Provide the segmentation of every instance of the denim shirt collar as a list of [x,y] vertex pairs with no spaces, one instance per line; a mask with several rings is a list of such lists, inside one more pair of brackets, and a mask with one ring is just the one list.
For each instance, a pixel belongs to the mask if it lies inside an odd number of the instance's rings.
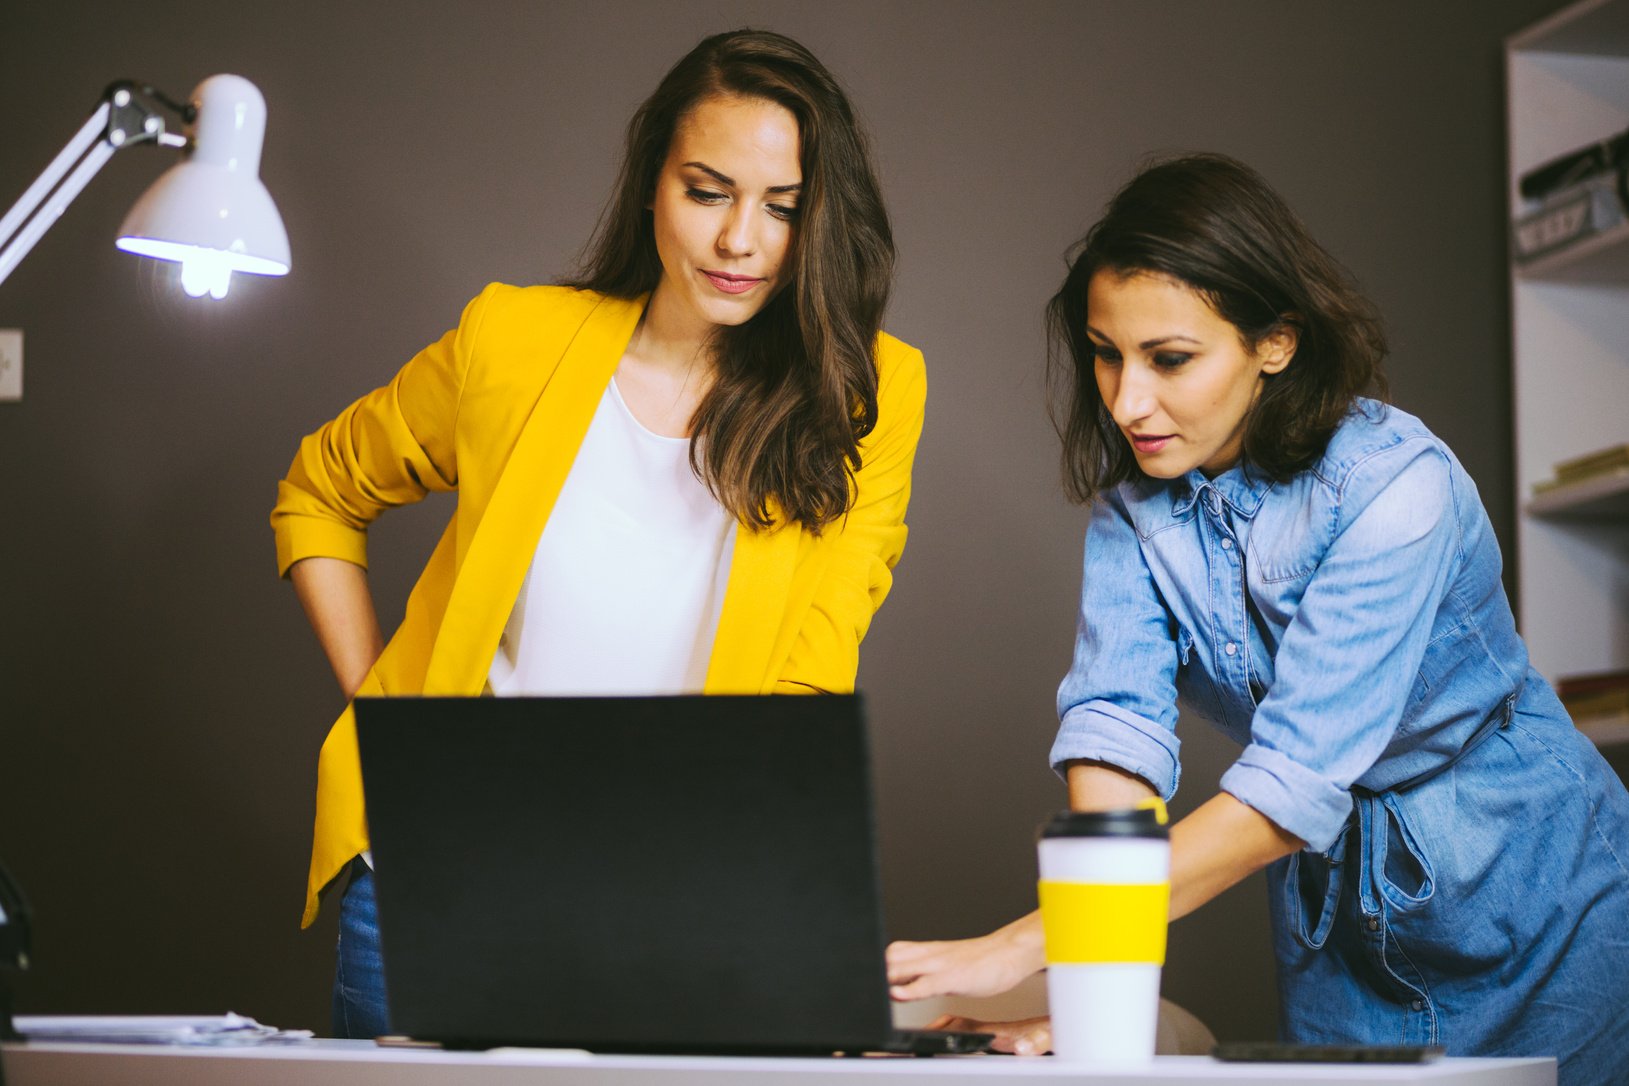
[[1242,462],[1212,479],[1197,468],[1167,484],[1171,502],[1170,512],[1173,519],[1185,518],[1208,490],[1229,506],[1233,512],[1248,519],[1253,518],[1265,500],[1272,487],[1272,480]]

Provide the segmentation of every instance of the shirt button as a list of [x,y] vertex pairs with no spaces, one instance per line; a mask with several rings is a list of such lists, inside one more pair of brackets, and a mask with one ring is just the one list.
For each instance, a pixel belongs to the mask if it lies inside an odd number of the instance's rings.
[[1225,653],[1230,657],[1236,655],[1238,650],[1235,642],[1227,642],[1224,648]]
[[1415,1011],[1422,1011],[1424,1008],[1424,1002],[1420,999],[1414,999],[1411,1004],[1411,1008]]
[[1369,931],[1378,931],[1380,927],[1380,919],[1374,915],[1367,918],[1366,926]]
[[1227,550],[1231,549],[1233,545],[1231,539],[1225,537],[1221,540],[1221,544],[1222,549]]

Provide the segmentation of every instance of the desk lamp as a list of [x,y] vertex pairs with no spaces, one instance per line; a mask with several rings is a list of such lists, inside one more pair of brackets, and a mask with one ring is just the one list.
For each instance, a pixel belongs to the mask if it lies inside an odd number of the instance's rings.
[[[187,157],[164,173],[139,199],[124,220],[115,244],[124,251],[181,263],[181,285],[190,296],[225,297],[233,271],[281,276],[290,270],[290,254],[284,225],[258,174],[266,111],[263,97],[250,81],[234,75],[215,75],[198,84],[188,104],[177,103],[151,87],[123,80],[110,85],[87,122],[0,221],[0,283],[4,280],[116,150],[140,143],[187,149]],[[187,134],[168,130],[159,108],[178,116]]]

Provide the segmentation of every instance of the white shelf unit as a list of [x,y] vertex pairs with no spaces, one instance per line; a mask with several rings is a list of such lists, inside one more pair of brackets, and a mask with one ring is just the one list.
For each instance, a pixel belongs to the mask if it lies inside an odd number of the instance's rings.
[[1629,713],[1618,712],[1579,718],[1575,720],[1579,730],[1591,739],[1598,747],[1605,749],[1629,746]]
[[1625,468],[1535,494],[1525,508],[1526,515],[1535,517],[1613,520],[1629,520],[1629,468]]
[[[1629,441],[1629,230],[1619,228],[1528,265],[1511,264],[1516,477],[1518,606],[1522,630],[1537,669],[1553,682],[1566,675],[1629,668],[1629,482],[1622,477],[1597,479],[1534,496],[1534,484],[1553,477],[1554,464]],[[1538,165],[1629,129],[1629,0],[1581,0],[1506,41],[1509,192],[1511,220],[1532,209],[1518,194],[1518,178]]]

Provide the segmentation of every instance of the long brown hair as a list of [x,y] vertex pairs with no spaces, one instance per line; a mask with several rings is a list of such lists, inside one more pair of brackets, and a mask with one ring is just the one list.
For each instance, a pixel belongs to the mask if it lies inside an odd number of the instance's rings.
[[576,276],[567,285],[629,299],[654,290],[662,275],[649,203],[677,125],[700,101],[719,94],[758,98],[782,105],[799,123],[802,186],[791,250],[789,284],[744,325],[720,328],[715,342],[716,380],[692,418],[691,468],[726,508],[742,523],[765,529],[775,524],[773,502],[785,517],[815,531],[846,513],[853,500],[853,476],[861,464],[858,444],[877,422],[877,376],[873,351],[889,293],[895,257],[891,231],[865,137],[845,94],[826,68],[802,45],[777,33],[745,29],[705,38],[673,67],[630,121],[619,180]]
[[1282,372],[1266,377],[1263,391],[1245,418],[1243,460],[1280,482],[1320,460],[1330,438],[1362,392],[1386,393],[1382,363],[1388,349],[1380,317],[1340,264],[1318,244],[1291,209],[1255,170],[1225,155],[1195,154],[1160,162],[1145,169],[1115,195],[1101,219],[1073,249],[1066,281],[1047,306],[1054,421],[1062,438],[1065,486],[1071,498],[1087,503],[1100,491],[1141,475],[1135,458],[1101,397],[1095,377],[1095,347],[1086,333],[1088,285],[1099,269],[1119,274],[1152,273],[1172,278],[1197,291],[1222,318],[1232,324],[1249,350],[1288,324],[1299,338],[1292,362]]

